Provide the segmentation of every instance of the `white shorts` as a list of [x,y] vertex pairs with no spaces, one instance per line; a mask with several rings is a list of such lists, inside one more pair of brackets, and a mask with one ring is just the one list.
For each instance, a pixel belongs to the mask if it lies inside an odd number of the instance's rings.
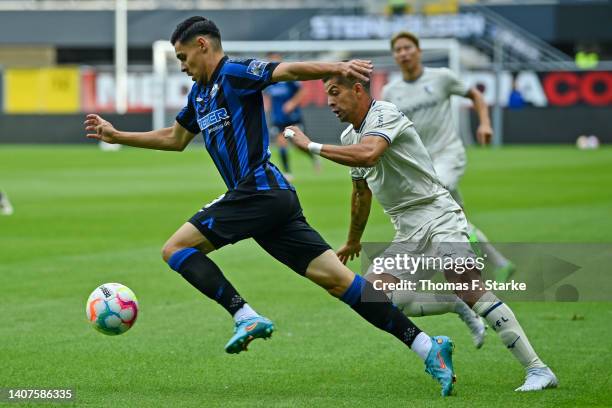
[[463,205],[463,201],[459,193],[459,182],[464,174],[467,163],[467,160],[465,152],[462,147],[461,149],[447,149],[432,156],[433,165],[436,172],[443,185],[447,188],[455,200],[459,205]]
[[[462,259],[477,259],[469,241],[468,223],[462,210],[448,212],[428,222],[412,234],[408,240],[400,242],[394,242],[381,254],[375,258],[390,258],[397,259],[398,255],[402,259],[406,259],[405,255],[411,258],[421,258],[421,268],[411,268],[412,263],[402,262],[402,267],[397,269],[385,267],[383,272],[392,275],[401,280],[412,280],[426,278],[442,270],[436,267],[443,261]],[[376,269],[376,263],[372,258],[367,274],[381,272],[380,263]],[[426,258],[430,258],[429,263],[424,264]],[[438,263],[433,259],[438,259]]]

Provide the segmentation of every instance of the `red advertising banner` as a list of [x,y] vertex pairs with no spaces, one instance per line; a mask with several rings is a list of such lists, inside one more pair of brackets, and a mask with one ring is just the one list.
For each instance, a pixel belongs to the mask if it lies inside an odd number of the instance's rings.
[[[522,95],[527,104],[535,107],[612,106],[612,71],[552,72],[521,71],[516,73],[504,72],[500,75],[500,94],[497,102],[506,107],[513,84]],[[100,72],[89,68],[81,70],[81,110],[88,112],[93,111],[102,112],[113,111],[115,102],[115,84],[113,74],[109,72]],[[153,108],[154,82],[152,73],[131,73],[128,78],[128,112],[149,112]],[[169,74],[166,80],[166,107],[171,110],[178,110],[183,107],[192,84],[191,79],[180,73]],[[488,71],[468,71],[459,75],[469,87],[476,86],[482,91],[488,104],[492,105],[496,102],[495,91],[495,73]],[[309,81],[302,83],[306,92],[304,106],[326,106],[327,98],[322,81]],[[383,86],[391,79],[398,77],[398,72],[381,71],[374,71],[371,81],[371,90],[374,98],[380,98]]]

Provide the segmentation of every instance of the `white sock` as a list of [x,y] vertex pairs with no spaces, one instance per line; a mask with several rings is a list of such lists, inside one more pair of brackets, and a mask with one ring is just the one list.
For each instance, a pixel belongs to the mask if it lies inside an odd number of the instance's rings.
[[432,347],[432,339],[424,332],[420,332],[416,337],[410,347],[415,352],[420,356],[423,361],[425,361]]
[[472,309],[481,316],[488,322],[492,329],[498,333],[503,343],[520,363],[523,367],[527,369],[546,366],[537,355],[530,343],[526,335],[512,311],[506,304],[502,302],[491,292],[486,292],[476,303]]
[[458,313],[457,304],[462,301],[455,295],[438,294],[428,293],[421,293],[408,290],[397,290],[389,294],[391,302],[397,306],[406,316],[413,317],[436,315],[448,313]]
[[484,254],[486,254],[486,259],[496,268],[503,267],[509,264],[509,260],[502,255],[493,245],[488,242],[488,239],[485,234],[474,225],[470,223],[470,227],[471,233],[475,234],[481,247]]
[[246,302],[234,315],[233,318],[235,322],[249,318],[256,317],[260,315],[252,309]]

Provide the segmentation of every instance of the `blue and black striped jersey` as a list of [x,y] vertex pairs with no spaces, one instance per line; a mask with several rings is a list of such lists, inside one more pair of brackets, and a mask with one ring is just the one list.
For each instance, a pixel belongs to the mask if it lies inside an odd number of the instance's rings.
[[221,60],[207,84],[194,84],[189,94],[187,104],[176,117],[178,123],[192,133],[202,132],[206,148],[229,190],[255,191],[277,189],[294,189],[291,185],[270,161],[269,138],[263,104],[262,90],[271,83],[271,76],[278,63],[269,62],[252,59],[238,61],[230,60],[226,56]]

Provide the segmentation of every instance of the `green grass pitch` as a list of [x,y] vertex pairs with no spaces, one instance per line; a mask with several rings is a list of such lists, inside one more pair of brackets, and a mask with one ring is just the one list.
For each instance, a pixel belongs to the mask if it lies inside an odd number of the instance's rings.
[[[274,320],[278,329],[270,342],[255,341],[247,353],[227,356],[222,349],[232,332],[232,321],[219,306],[199,294],[161,261],[160,248],[168,237],[199,208],[225,191],[208,155],[199,147],[179,154],[131,149],[109,154],[94,147],[0,147],[0,188],[8,192],[17,212],[11,217],[0,217],[0,387],[75,387],[77,406],[167,407],[172,406],[215,407],[359,407],[444,406],[478,407],[507,406],[543,407],[612,406],[612,303],[524,303],[512,305],[538,352],[559,376],[560,388],[537,393],[519,394],[512,391],[523,381],[523,371],[490,329],[484,349],[474,350],[467,330],[455,315],[415,319],[427,333],[451,335],[456,343],[457,396],[441,399],[438,385],[424,373],[422,363],[396,339],[369,326],[343,304],[275,261],[248,240],[211,255],[255,309]],[[495,241],[520,242],[612,242],[612,148],[581,152],[571,147],[510,147],[501,149],[470,149],[468,171],[461,185],[470,219]],[[312,174],[308,160],[294,151],[296,185],[308,220],[336,248],[344,242],[349,218],[350,180],[347,169],[324,161],[322,174]],[[91,329],[85,318],[85,302],[91,290],[103,282],[120,282],[132,288],[140,299],[141,313],[133,329],[123,336],[109,338]],[[364,240],[387,241],[393,236],[391,225],[378,206],[374,206]],[[602,265],[602,276],[610,273],[610,265]],[[571,320],[574,314],[584,316],[583,320]]]

